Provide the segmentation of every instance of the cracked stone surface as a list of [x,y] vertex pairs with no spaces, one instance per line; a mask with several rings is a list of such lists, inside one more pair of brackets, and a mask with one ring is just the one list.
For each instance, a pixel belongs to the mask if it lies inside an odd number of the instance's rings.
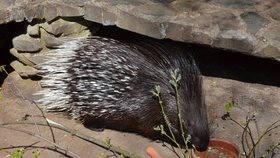
[[1,4],[0,9],[1,16],[0,19],[1,24],[7,23],[13,21],[19,22],[25,20],[30,22],[34,19],[43,19],[50,21],[58,17],[71,17],[82,16],[87,20],[107,25],[115,25],[121,28],[152,37],[160,39],[165,38],[170,38],[177,41],[205,44],[214,47],[231,50],[254,56],[273,59],[279,61],[280,39],[280,4],[279,0],[267,0],[263,1],[257,0],[202,0],[198,1],[192,0],[116,0],[72,0],[68,1],[64,0],[24,0],[20,1],[12,0],[0,0]]

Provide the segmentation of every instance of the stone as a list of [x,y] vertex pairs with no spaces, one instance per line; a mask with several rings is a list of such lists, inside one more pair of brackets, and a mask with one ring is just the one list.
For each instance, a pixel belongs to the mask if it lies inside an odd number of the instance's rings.
[[279,61],[280,61],[280,50],[277,48],[271,45],[269,45],[267,46],[261,50],[261,54],[265,57],[268,57],[273,58]]
[[44,10],[43,14],[44,20],[45,18],[47,22],[52,20],[56,18],[58,16],[58,12],[56,6],[52,4],[51,4],[48,3],[44,5]]
[[208,5],[207,7],[206,4],[201,2],[195,1],[189,1],[181,0],[177,0],[171,5],[179,12],[189,12],[202,11],[206,9],[207,9]]
[[45,45],[47,48],[55,48],[60,45],[64,43],[66,41],[64,41],[60,38],[56,38],[56,37],[49,35],[51,36],[46,36],[44,37]]
[[25,56],[24,53],[18,53],[18,52],[15,48],[11,48],[13,49],[10,49],[10,53],[20,61],[26,65],[30,66],[34,66],[35,64],[35,63]]
[[10,22],[10,18],[13,17],[11,15],[11,11],[7,10],[3,10],[5,9],[1,10],[0,11],[0,16],[1,14],[0,20],[0,24],[4,24]]
[[15,4],[15,0],[0,0],[0,5],[1,3],[0,8],[0,10],[5,9]]
[[62,0],[62,3],[68,4],[76,6],[83,7],[85,3],[87,0]]
[[152,37],[159,39],[160,39],[164,38],[165,34],[165,33],[163,34],[162,32],[166,32],[161,29],[162,28],[167,28],[164,23],[158,23],[138,17],[136,17],[134,16],[123,12],[122,14],[121,12],[117,20],[116,25],[127,30]]
[[170,3],[176,0],[151,0],[155,3]]
[[52,29],[51,25],[47,22],[43,22],[45,23],[40,23],[39,26],[39,30],[41,35],[42,30],[46,30],[45,31],[50,33],[51,35],[52,33]]
[[[45,11],[46,13],[44,5],[46,5],[46,3],[42,3],[36,4],[38,3],[33,4],[35,3],[30,3],[30,5],[25,6],[25,10],[24,8],[25,14],[25,19],[29,22],[31,23],[33,19],[44,19],[44,17]],[[51,10],[49,10],[47,11],[48,13],[46,14],[51,14],[52,13]],[[45,15],[45,17],[46,16],[48,15]]]
[[124,0],[126,1],[120,0],[113,0],[115,1],[109,0],[98,0],[94,1],[97,2],[110,3],[108,4],[112,6],[119,5],[130,5],[137,6],[145,4],[145,0]]
[[72,6],[63,4],[56,4],[55,7],[57,8],[58,14],[59,16],[64,17],[72,17],[83,16],[84,14],[84,9],[83,9],[79,7]]
[[246,23],[248,32],[253,33],[251,34],[256,34],[259,30],[269,23],[269,21],[263,17],[258,14],[254,12],[246,12],[240,15],[241,17],[244,21]]
[[[229,50],[233,50],[240,52],[252,52],[254,47],[253,46],[249,40],[242,34],[237,34],[236,32],[232,31],[227,31],[229,32],[224,32],[219,35],[218,38],[213,41],[213,46],[219,48],[224,48]],[[234,38],[231,37],[233,36]]]
[[18,61],[12,61],[14,62],[10,62],[12,63],[10,64],[13,69],[22,77],[25,78],[29,78],[37,75],[39,72],[38,70],[30,66],[26,66],[21,63]]
[[41,29],[41,33],[43,28],[46,32],[47,32],[52,35],[59,36],[67,36],[82,35],[87,35],[87,36],[91,34],[89,30],[87,29],[91,27],[91,25],[95,25],[93,23],[85,21],[74,21],[76,22],[68,21],[63,19],[59,19],[55,21],[54,21],[51,23],[44,23],[40,24]]
[[192,28],[191,26],[187,26],[179,25],[172,23],[168,23],[168,26],[166,30],[166,38],[177,39],[175,40],[185,42],[198,43],[207,44],[211,44],[212,42],[211,38],[207,35],[199,32],[195,32]]
[[85,6],[85,13],[84,18],[87,20],[93,21],[99,23],[100,23],[106,26],[111,25],[115,25],[116,19],[117,21],[117,16],[113,13],[105,10],[105,9],[88,4],[89,5]]
[[279,5],[274,7],[270,10],[270,16],[274,19],[280,21],[280,6]]
[[22,8],[17,7],[13,7],[11,10],[11,19],[12,19],[17,22],[21,22],[24,21],[24,12]]
[[212,0],[211,3],[218,4],[225,7],[240,9],[244,9],[246,8],[253,7],[258,4],[260,0]]
[[166,30],[166,38],[175,39],[179,41],[184,41],[191,42],[189,41],[188,40],[191,35],[192,31],[192,27],[190,26],[179,25],[172,23],[168,23],[168,26]]
[[31,21],[36,17],[37,11],[37,9],[38,5],[34,4],[36,5],[30,5],[26,6],[26,8],[24,10],[25,19],[29,22],[33,22]]
[[192,42],[195,43],[210,45],[211,45],[213,40],[211,38],[209,35],[201,32],[197,32],[193,31],[191,35],[192,38],[191,39]]
[[[50,34],[44,27],[48,26],[51,27],[46,23],[42,23],[44,24],[40,24],[40,33],[41,41],[44,46],[49,47],[47,43],[53,42],[49,40],[53,40],[55,38],[54,35]],[[51,45],[53,44],[49,44]],[[53,46],[49,46],[51,47]],[[47,41],[48,40],[50,41]]]
[[50,24],[51,28],[51,33],[55,35],[59,35],[66,36],[73,34],[75,34],[87,29],[87,26],[82,25],[76,22],[72,22],[63,20],[64,19],[60,19]]
[[[232,53],[239,51],[246,53],[248,55],[258,56],[258,53],[266,46],[271,45],[280,50],[279,35],[277,26],[280,26],[279,5],[280,0],[201,0],[197,1],[193,0],[88,0],[30,0],[0,0],[0,25],[14,21],[21,22],[25,20],[29,22],[35,19],[39,21],[44,20],[50,23],[57,19],[66,17],[74,21],[78,17],[82,17],[86,20],[93,22],[99,23],[106,26],[111,25],[116,25],[121,28],[147,36],[161,39],[170,37],[172,40],[179,41],[206,44],[210,46],[216,45],[215,47],[232,50]],[[248,42],[249,46],[245,47],[241,42],[242,46],[233,47],[238,40]],[[90,30],[83,30],[78,35],[86,35],[90,34]],[[229,31],[235,32],[236,34],[228,34],[226,37],[220,35]],[[192,32],[182,32],[186,29]],[[237,33],[241,38],[236,38]],[[63,27],[55,31],[59,32]],[[227,42],[220,42],[223,40]]]
[[162,4],[146,4],[148,5],[143,5],[136,7],[133,9],[132,10],[133,13],[139,13],[144,15],[153,16],[159,16],[157,17],[165,16],[174,16],[176,15],[176,11],[170,8],[169,8]]
[[41,43],[40,44],[40,40],[29,37],[31,36],[25,35],[22,35],[15,37],[12,41],[14,48],[18,50],[18,51],[25,52],[36,52],[42,49],[43,47]]
[[208,19],[213,21],[211,22],[214,24],[218,24],[218,25],[220,29],[220,30],[224,31],[225,30],[237,30],[239,27],[239,22],[237,18],[233,13],[226,11],[219,11],[215,12],[211,14],[211,18]]
[[44,10],[45,8],[44,7],[45,3],[43,3],[36,6],[35,14],[35,17],[33,18],[40,19],[44,19]]
[[27,26],[27,33],[31,36],[38,36],[39,34],[39,26],[40,25],[36,24],[32,26],[30,25]]
[[263,34],[265,38],[270,39],[276,40],[276,41],[280,42],[280,25],[274,25],[276,26],[272,26],[266,30],[267,31],[263,33],[265,34]]

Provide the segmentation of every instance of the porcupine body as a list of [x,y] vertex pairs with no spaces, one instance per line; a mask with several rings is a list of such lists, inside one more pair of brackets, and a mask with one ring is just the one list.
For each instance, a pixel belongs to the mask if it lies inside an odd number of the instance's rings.
[[81,121],[86,127],[93,128],[107,128],[125,131],[134,132],[147,137],[155,139],[159,138],[160,132],[154,130],[154,127],[161,125],[166,125],[157,98],[151,93],[158,84],[161,88],[161,96],[166,113],[172,126],[172,130],[178,140],[181,138],[180,128],[177,113],[176,97],[174,88],[169,82],[171,79],[170,71],[178,69],[182,77],[179,83],[180,106],[183,124],[186,135],[191,134],[191,142],[195,145],[198,150],[205,150],[209,140],[209,133],[206,110],[202,88],[202,81],[200,73],[194,60],[188,50],[170,41],[141,40],[133,42],[122,42],[112,39],[92,36],[92,37],[72,39],[60,46],[52,53],[48,53],[44,62],[36,66],[42,73],[43,78],[41,82],[43,89],[40,93],[44,97],[38,101],[44,105],[48,111],[57,112],[64,112]]

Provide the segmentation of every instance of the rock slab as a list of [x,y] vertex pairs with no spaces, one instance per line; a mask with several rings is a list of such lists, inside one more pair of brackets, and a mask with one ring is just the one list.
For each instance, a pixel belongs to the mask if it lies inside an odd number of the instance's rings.
[[42,49],[43,47],[41,43],[40,44],[40,40],[29,37],[31,36],[25,35],[21,35],[19,36],[14,38],[12,41],[14,48],[18,50],[18,51],[27,52],[36,52]]
[[[206,1],[184,0],[125,0],[117,0],[113,1],[109,0],[70,0],[72,1],[58,0],[51,1],[43,0],[27,0],[23,1],[7,0],[2,0],[0,10],[0,24],[15,21],[19,22],[24,20],[31,21],[34,19],[43,19],[47,21],[51,21],[58,17],[83,17],[87,20],[107,25],[116,25],[121,28],[159,39],[168,38],[178,41],[196,43],[208,45],[214,47],[231,50],[234,52],[240,52],[248,55],[272,59],[280,61],[279,55],[280,45],[280,4],[279,0],[264,0],[266,1],[252,0],[248,1],[242,0],[210,0]],[[272,48],[273,52],[267,53],[268,48]]]

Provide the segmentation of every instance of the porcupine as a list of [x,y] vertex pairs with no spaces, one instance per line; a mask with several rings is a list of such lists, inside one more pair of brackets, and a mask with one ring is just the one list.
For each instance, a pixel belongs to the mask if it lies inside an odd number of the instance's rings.
[[161,96],[166,114],[172,126],[172,130],[178,141],[182,138],[177,113],[176,97],[174,88],[169,82],[171,78],[170,71],[178,69],[181,76],[179,83],[180,107],[183,126],[186,135],[191,135],[191,141],[195,146],[197,150],[206,150],[209,139],[209,133],[206,110],[203,92],[201,75],[194,59],[188,49],[172,41],[138,40],[128,42],[124,42],[104,37],[93,36],[91,37],[73,39],[59,46],[55,51],[57,53],[48,53],[44,62],[37,65],[43,78],[41,82],[43,89],[38,93],[44,96],[38,102],[46,107],[46,111],[57,112],[65,112],[77,120],[81,121],[85,127],[92,128],[107,128],[137,133],[144,136],[154,139],[158,139],[161,133],[153,129],[159,125],[166,125],[160,107],[158,100],[151,92],[158,84],[161,88]]

